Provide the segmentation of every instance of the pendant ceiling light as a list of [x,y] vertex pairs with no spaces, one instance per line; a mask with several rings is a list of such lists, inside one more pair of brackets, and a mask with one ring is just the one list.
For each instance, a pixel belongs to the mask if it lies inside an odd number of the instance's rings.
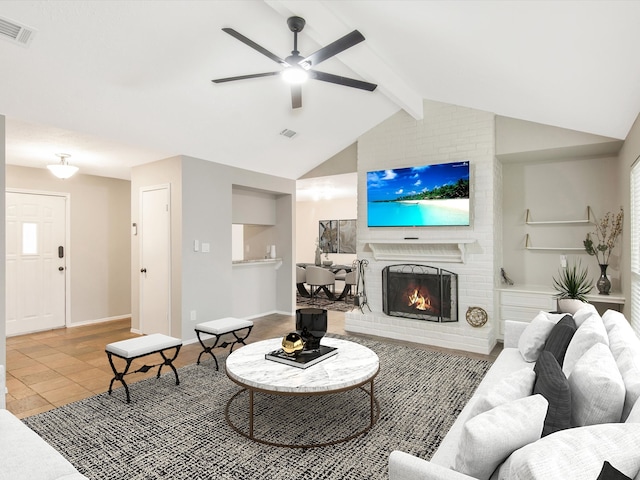
[[62,153],[60,154],[56,154],[60,159],[60,163],[56,164],[47,165],[47,168],[57,177],[61,179],[65,179],[69,178],[77,172],[79,168],[75,166],[69,165],[67,159],[71,155]]

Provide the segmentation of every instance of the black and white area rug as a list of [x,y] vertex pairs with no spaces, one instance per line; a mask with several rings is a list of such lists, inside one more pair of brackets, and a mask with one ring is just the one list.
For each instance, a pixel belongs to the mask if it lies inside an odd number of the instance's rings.
[[[131,384],[131,403],[126,405],[123,388],[116,389],[111,396],[105,393],[27,418],[23,421],[66,457],[82,473],[91,479],[136,480],[167,479],[175,480],[244,479],[387,479],[389,453],[396,448],[428,460],[489,368],[490,362],[365,339],[344,337],[365,345],[375,351],[380,359],[380,371],[375,382],[375,393],[380,406],[380,418],[370,431],[354,439],[332,446],[307,449],[290,449],[259,444],[236,433],[225,421],[225,405],[240,388],[225,376],[223,356],[217,373],[211,360],[179,369],[180,385],[176,387],[173,372]],[[359,389],[341,394],[317,397],[322,405],[306,402],[312,397],[281,397],[255,394],[255,417],[256,433],[267,439],[277,440],[286,435],[332,435],[360,427],[369,415],[368,396]],[[241,428],[247,424],[248,400],[244,392],[231,403],[229,415],[233,422]]]

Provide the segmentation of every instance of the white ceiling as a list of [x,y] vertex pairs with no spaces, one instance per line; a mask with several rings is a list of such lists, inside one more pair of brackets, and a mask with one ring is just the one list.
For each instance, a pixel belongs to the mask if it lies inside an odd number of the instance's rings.
[[[81,172],[127,179],[133,165],[182,154],[289,178],[297,178],[354,142],[361,135],[402,108],[419,119],[422,98],[490,111],[497,114],[621,139],[625,138],[640,109],[640,62],[636,61],[640,39],[640,2],[632,1],[291,1],[1,1],[0,16],[34,28],[37,32],[28,48],[0,40],[0,114],[7,116],[7,163],[39,167],[56,160],[55,153],[68,153]],[[285,19],[295,13],[308,21],[297,46],[304,56],[358,28],[367,40],[321,64],[319,70],[378,83],[379,88],[372,93],[312,80],[303,86],[303,109],[291,111],[289,90],[277,76],[215,85],[212,78],[278,70],[280,66],[220,30],[230,26],[282,58],[290,54],[294,40]],[[299,132],[292,140],[279,135],[284,128]]]

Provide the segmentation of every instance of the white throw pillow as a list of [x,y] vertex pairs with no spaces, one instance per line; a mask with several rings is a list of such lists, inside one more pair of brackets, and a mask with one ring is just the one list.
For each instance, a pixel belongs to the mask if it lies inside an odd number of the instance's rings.
[[609,344],[607,333],[601,318],[597,313],[593,313],[577,330],[568,346],[564,359],[563,368],[564,375],[569,377],[575,365],[578,361],[591,347],[597,343],[602,343],[608,346]]
[[572,315],[577,328],[579,328],[582,324],[587,319],[594,313],[598,313],[596,309],[592,304],[587,303]]
[[548,406],[547,400],[542,395],[534,395],[506,403],[474,417],[466,422],[462,431],[453,468],[457,471],[481,480],[487,480],[501,463],[515,450],[539,439],[541,435]]
[[636,401],[635,405],[634,405],[625,421],[625,423],[640,423],[640,401]]
[[550,333],[553,328],[566,314],[553,314],[542,311],[540,311],[538,315],[530,322],[522,333],[518,341],[518,348],[525,361],[530,362],[535,362],[543,348]]
[[536,376],[535,371],[528,367],[525,367],[508,375],[495,384],[485,395],[478,396],[471,409],[468,419],[510,401],[526,397],[531,395]]
[[623,422],[627,417],[631,409],[637,402],[640,397],[640,341],[627,320],[622,313],[612,310],[608,310],[602,317],[603,322],[608,333],[610,349],[615,359],[624,382],[626,390],[626,395],[625,404],[622,417]]
[[596,480],[606,459],[624,474],[633,478],[640,469],[640,424],[601,424],[558,431],[516,451],[504,462],[499,471],[499,480],[546,480],[553,479]]
[[573,426],[583,426],[606,423],[615,423],[620,422],[625,399],[625,386],[613,356],[608,346],[598,343],[590,348],[580,359],[576,364],[568,380],[571,393],[572,410],[571,414]]

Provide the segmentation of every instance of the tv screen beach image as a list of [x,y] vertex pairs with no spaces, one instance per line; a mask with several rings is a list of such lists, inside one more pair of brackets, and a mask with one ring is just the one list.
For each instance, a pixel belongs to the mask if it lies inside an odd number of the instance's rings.
[[468,226],[470,221],[469,182],[469,162],[458,162],[374,171],[367,172],[367,215],[369,227],[409,227],[432,226]]

